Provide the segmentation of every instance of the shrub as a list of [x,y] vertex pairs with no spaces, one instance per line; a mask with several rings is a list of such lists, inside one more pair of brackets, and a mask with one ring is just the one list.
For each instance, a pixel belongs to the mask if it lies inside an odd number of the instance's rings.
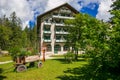
[[26,56],[31,55],[31,51],[27,50],[24,48],[15,47],[10,49],[11,56],[14,62],[17,57],[22,57]]
[[69,63],[71,63],[74,59],[75,61],[75,54],[71,53],[73,52],[69,52],[64,55],[65,59],[66,62]]
[[80,54],[79,57],[82,58],[90,58],[90,55],[85,53],[86,54]]
[[17,57],[18,55],[19,57],[20,52],[20,48],[19,47],[15,47],[10,49],[10,54],[13,60],[14,62]]

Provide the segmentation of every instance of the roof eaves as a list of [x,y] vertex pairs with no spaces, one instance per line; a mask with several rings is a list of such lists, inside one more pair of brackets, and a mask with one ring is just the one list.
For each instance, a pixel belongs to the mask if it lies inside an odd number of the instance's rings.
[[39,18],[40,18],[45,15],[59,8],[63,6],[67,6],[68,7],[73,11],[76,13],[79,13],[79,11],[78,11],[72,7],[72,6],[67,3],[65,3],[57,7],[45,12],[46,13],[41,14],[38,16],[36,17]]

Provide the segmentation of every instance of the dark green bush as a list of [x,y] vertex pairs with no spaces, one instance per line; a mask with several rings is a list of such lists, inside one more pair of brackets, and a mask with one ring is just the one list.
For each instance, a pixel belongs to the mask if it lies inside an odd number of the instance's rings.
[[82,58],[90,58],[90,55],[85,53],[83,54],[79,54],[79,57]]
[[74,62],[75,58],[75,54],[71,52],[66,52],[68,53],[64,54],[65,61],[68,63],[72,63],[73,60]]

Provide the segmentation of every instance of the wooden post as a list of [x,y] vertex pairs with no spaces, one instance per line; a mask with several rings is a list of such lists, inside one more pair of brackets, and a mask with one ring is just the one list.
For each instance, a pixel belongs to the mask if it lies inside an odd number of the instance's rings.
[[43,63],[45,60],[45,49],[43,49]]

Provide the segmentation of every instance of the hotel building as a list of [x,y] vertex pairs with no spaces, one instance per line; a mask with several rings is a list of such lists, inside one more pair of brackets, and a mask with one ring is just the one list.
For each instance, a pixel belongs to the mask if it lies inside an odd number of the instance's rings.
[[42,14],[37,17],[37,29],[38,41],[39,51],[41,54],[43,49],[44,49],[46,53],[46,54],[50,55],[59,54],[63,54],[67,52],[69,48],[67,48],[69,47],[65,45],[66,39],[66,35],[70,33],[67,32],[67,28],[65,26],[64,21],[68,19],[74,19],[74,15],[78,13],[79,13],[79,12],[67,3],[66,3],[64,4],[63,4],[57,7]]

